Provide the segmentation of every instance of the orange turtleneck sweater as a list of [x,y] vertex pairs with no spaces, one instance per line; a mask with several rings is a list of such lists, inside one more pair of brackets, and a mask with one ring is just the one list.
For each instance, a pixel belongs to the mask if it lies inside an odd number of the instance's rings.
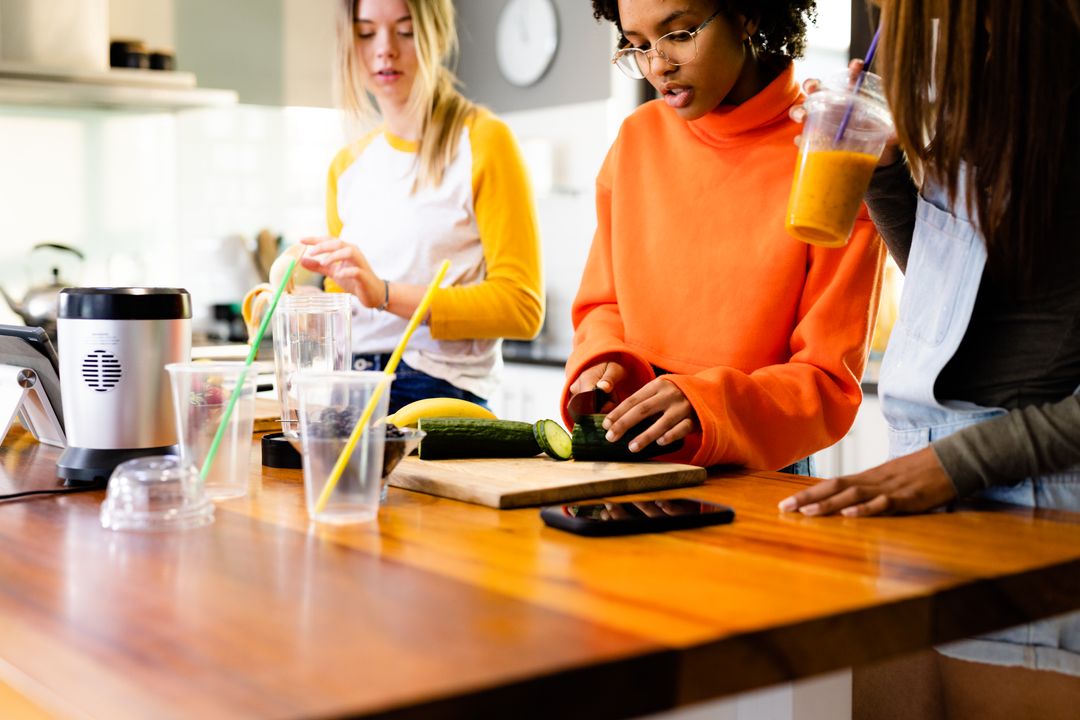
[[656,377],[658,369],[687,396],[703,428],[689,438],[681,451],[663,457],[704,466],[723,463],[775,470],[840,440],[852,423],[861,400],[860,388],[878,296],[884,251],[864,207],[847,247],[829,250],[805,244],[785,234],[784,218],[797,151],[793,141],[800,127],[788,118],[788,109],[803,99],[790,66],[757,95],[737,107],[723,105],[697,121],[685,122],[660,100],[645,104],[624,122],[596,181],[598,226],[573,309],[575,336],[562,403],[565,408],[569,384],[585,369],[608,358],[620,362],[630,373],[621,390],[624,396]]

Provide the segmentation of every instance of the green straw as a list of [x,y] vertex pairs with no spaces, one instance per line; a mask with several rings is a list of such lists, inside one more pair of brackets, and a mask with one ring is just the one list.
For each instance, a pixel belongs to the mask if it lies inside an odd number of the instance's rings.
[[299,261],[306,252],[306,247],[304,252],[290,262],[282,280],[275,292],[274,296],[253,340],[242,371],[236,383],[222,417],[218,428],[200,472],[200,481],[205,481],[216,457],[219,447],[232,414],[241,394],[248,371],[254,360],[263,337],[270,323],[277,305]]

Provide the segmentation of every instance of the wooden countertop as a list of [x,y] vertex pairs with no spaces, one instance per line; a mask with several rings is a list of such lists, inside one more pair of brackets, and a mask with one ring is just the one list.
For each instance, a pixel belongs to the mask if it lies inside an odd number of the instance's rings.
[[[572,711],[593,718],[628,717],[840,668],[1080,607],[1080,515],[988,506],[920,517],[859,520],[781,515],[775,503],[809,480],[772,473],[714,473],[706,487],[652,494],[695,496],[732,505],[738,514],[734,525],[667,534],[605,539],[581,538],[543,527],[535,509],[500,511],[393,489],[377,524],[341,529],[311,526],[305,515],[299,471],[263,470],[254,447],[251,497],[221,503],[213,526],[185,533],[141,534],[104,531],[99,524],[100,492],[1,503],[0,513],[0,716],[9,717],[29,705],[49,715],[100,718],[289,718],[353,715],[385,717],[558,717]],[[0,451],[6,483],[51,485],[58,452],[15,432]]]

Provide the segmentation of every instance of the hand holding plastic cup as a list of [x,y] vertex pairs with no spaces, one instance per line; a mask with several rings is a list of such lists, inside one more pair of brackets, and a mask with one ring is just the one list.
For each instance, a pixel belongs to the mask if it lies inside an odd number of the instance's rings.
[[255,411],[256,375],[244,362],[189,362],[165,365],[171,380],[182,461],[201,469],[206,462],[232,393],[243,378],[240,395],[228,419],[211,466],[205,480],[205,494],[213,500],[245,496],[248,488],[250,456]]
[[380,383],[390,384],[393,377],[381,372],[300,372],[292,379],[298,391],[305,496],[309,515],[314,521],[336,524],[360,523],[374,520],[379,508],[386,429],[384,421],[388,409],[389,388],[384,388],[348,462],[321,509],[319,502],[337,461],[349,440],[356,424]]
[[805,119],[785,223],[787,232],[798,239],[811,244],[834,248],[846,245],[871,177],[887,141],[894,132],[893,121],[883,94],[880,76],[864,72],[862,84],[856,87],[846,72],[823,83],[820,90],[811,94],[804,103]]

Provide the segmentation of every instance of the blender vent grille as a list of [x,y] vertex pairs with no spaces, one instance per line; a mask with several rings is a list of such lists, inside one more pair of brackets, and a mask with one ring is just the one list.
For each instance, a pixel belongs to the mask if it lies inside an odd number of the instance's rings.
[[84,380],[90,388],[98,392],[105,392],[114,388],[118,383],[122,374],[120,362],[114,355],[103,350],[95,350],[83,358],[82,373]]

